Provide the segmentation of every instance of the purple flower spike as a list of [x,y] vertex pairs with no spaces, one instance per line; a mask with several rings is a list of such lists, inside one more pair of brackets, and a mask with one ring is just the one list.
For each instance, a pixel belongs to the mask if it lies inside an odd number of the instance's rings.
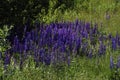
[[46,65],[50,65],[51,63],[51,55],[50,55],[47,53],[45,57],[44,61]]
[[86,29],[89,34],[90,31],[90,23],[86,23]]
[[10,58],[11,60],[10,56],[10,52],[9,54],[7,50],[5,53],[4,66],[5,71],[6,70],[8,65],[10,64]]
[[100,55],[105,54],[106,50],[106,46],[100,41],[99,51],[98,49],[99,56]]
[[112,49],[115,50],[116,50],[117,46],[116,43],[116,39],[114,38],[112,38]]
[[110,69],[113,69],[114,67],[113,57],[111,55],[110,57]]

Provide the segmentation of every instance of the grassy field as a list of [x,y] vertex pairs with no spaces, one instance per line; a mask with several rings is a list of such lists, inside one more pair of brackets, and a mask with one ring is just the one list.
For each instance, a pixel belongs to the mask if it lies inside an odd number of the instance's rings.
[[[119,50],[113,51],[108,47],[107,46],[107,50],[105,54],[100,57],[99,56],[91,58],[78,56],[72,59],[70,65],[64,64],[62,66],[58,66],[56,67],[52,65],[47,66],[44,64],[40,64],[40,66],[36,68],[35,69],[35,65],[34,61],[29,59],[26,63],[27,64],[30,62],[30,67],[27,65],[24,67],[23,66],[23,70],[19,70],[19,67],[13,68],[15,67],[11,64],[8,68],[8,71],[4,71],[3,62],[4,61],[0,60],[0,80],[120,80],[120,69],[110,69],[110,56],[112,56],[115,64],[117,63],[117,60],[120,55],[120,48],[117,49]],[[47,20],[46,23],[55,22],[55,20],[58,20],[59,22],[64,21],[75,21],[76,19],[84,21],[98,24],[98,28],[99,28],[101,32],[105,33],[107,35],[110,33],[115,36],[116,36],[117,31],[120,35],[120,2],[116,3],[117,0],[89,0],[89,2],[86,2],[81,5],[88,6],[87,10],[85,10],[81,8],[79,3],[76,5],[75,9],[71,10],[67,10],[63,13],[60,12],[59,9],[53,12],[53,14],[50,12],[46,15],[43,16],[43,19]],[[38,18],[39,20],[39,16],[37,16]],[[78,2],[80,1],[78,0]],[[119,72],[116,72],[117,71]]]

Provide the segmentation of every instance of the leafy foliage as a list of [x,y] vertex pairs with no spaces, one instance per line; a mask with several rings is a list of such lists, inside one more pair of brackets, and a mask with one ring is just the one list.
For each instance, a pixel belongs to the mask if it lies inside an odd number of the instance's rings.
[[73,58],[77,56],[87,56],[90,58],[99,57],[102,55],[106,55],[107,48],[109,48],[113,51],[119,50],[120,44],[120,37],[118,33],[116,36],[116,37],[105,35],[100,32],[98,28],[97,24],[94,25],[87,22],[84,22],[77,20],[74,22],[66,22],[56,23],[52,23],[48,25],[43,25],[37,24],[37,27],[33,30],[29,32],[26,31],[26,27],[24,30],[24,36],[22,40],[19,40],[17,36],[15,36],[13,43],[10,49],[5,52],[5,59],[4,63],[7,63],[4,65],[8,65],[11,59],[11,55],[17,61],[18,61],[20,69],[23,68],[24,64],[26,64],[22,62],[30,58],[28,57],[30,56],[34,59],[35,63],[35,66],[38,67],[40,63],[47,65],[54,64],[52,65],[57,65],[66,64],[66,62],[69,66],[72,59]]
[[12,27],[12,26],[8,29],[7,25],[4,25],[2,30],[1,28],[0,31],[0,51],[2,51],[2,52],[9,48],[10,46],[8,40],[6,38],[9,34],[9,32]]
[[[11,31],[12,36],[8,36],[11,38],[11,48],[10,48],[6,38],[4,38],[8,35],[4,34],[9,32],[3,29],[0,30],[0,37],[2,37],[0,41],[2,53],[0,51],[0,80],[12,80],[16,79],[29,80],[49,80],[47,79],[54,80],[67,80],[65,79],[72,80],[119,80],[120,77],[119,58],[118,56],[120,52],[120,40],[119,29],[120,23],[119,14],[120,10],[119,9],[120,5],[119,0],[62,0],[45,0],[47,1],[39,0],[27,0],[23,1],[17,0],[19,1],[13,0],[4,0],[6,1],[0,0],[0,25],[8,24],[8,29],[11,24],[15,27]],[[98,34],[94,34],[87,32],[85,27],[79,34],[76,30],[78,29],[74,29],[77,23],[78,22],[72,22],[76,19],[85,20],[91,23],[81,22],[78,21],[79,25],[83,26],[90,25],[90,32],[96,33]],[[53,37],[52,38],[48,37],[39,37],[41,36],[49,35],[46,33],[50,33],[55,31],[54,35],[59,36],[59,38],[54,38],[53,34],[49,34]],[[64,37],[67,35],[65,34],[70,32],[69,31],[63,32],[67,29],[69,29],[71,33],[68,36],[67,40],[62,39],[61,36]],[[97,29],[95,27],[92,23],[99,23]],[[55,51],[50,48],[56,46],[57,46]],[[29,37],[30,37],[30,42],[25,40]],[[46,44],[41,45],[37,45],[43,42]],[[57,26],[63,26],[66,28],[60,28]],[[81,36],[80,39],[77,39],[78,35]],[[56,60],[50,59],[54,56]],[[56,30],[51,26],[55,25]],[[38,23],[48,23],[43,25]],[[74,42],[70,46],[70,41]],[[114,36],[110,34],[107,33],[114,33]],[[70,39],[74,36],[75,40]],[[34,36],[32,37],[28,36],[28,34]],[[62,51],[65,57],[62,57]],[[65,27],[65,25],[69,26],[70,28]],[[65,21],[73,21],[71,22],[63,22]],[[55,45],[55,43],[60,45],[60,46]],[[117,30],[119,32],[116,34]],[[62,32],[60,34],[57,32]],[[4,52],[7,48],[8,50]],[[66,49],[66,52],[63,51]],[[74,27],[70,27],[70,25]],[[76,35],[73,34],[78,34]]]

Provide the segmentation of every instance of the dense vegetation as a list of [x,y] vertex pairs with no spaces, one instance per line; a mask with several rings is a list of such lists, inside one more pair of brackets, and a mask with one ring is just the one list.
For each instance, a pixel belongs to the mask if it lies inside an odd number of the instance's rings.
[[120,31],[119,33],[120,27],[120,17],[119,11],[120,4],[119,0],[23,0],[1,0],[0,3],[0,61],[0,80],[49,80],[106,80],[119,80],[120,78],[120,38]]

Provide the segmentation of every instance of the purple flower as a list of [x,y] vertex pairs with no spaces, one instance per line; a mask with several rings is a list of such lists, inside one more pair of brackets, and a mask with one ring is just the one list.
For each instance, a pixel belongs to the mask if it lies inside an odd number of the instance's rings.
[[106,50],[106,46],[100,41],[99,51],[98,49],[99,56],[100,55],[105,54]]
[[86,30],[82,30],[81,33],[82,37],[87,38],[88,38],[88,34]]
[[43,49],[42,48],[39,52],[39,61],[43,63],[44,62],[45,54],[45,50]]
[[9,54],[7,50],[5,53],[4,66],[5,64],[5,66],[9,64],[10,64],[10,58],[11,60],[10,56],[10,52]]
[[35,40],[35,33],[32,29],[31,34],[31,38],[34,42]]
[[99,40],[100,41],[108,40],[107,39],[105,35],[104,35],[100,35]]
[[28,49],[27,44],[28,42],[26,38],[23,45],[24,45],[24,50],[26,51]]
[[[55,63],[60,63],[65,62],[69,65],[70,65],[70,61],[71,57],[70,55],[78,55],[82,56],[86,55],[91,58],[93,56],[93,52],[91,48],[90,50],[90,45],[94,46],[95,47],[98,42],[98,38],[99,36],[99,41],[101,41],[98,52],[99,52],[100,55],[105,53],[106,51],[106,46],[102,43],[106,36],[104,38],[104,35],[99,35],[98,30],[97,24],[91,28],[91,24],[84,21],[80,21],[76,20],[76,22],[66,22],[56,23],[52,23],[49,25],[41,25],[37,27],[31,31],[30,32],[26,32],[26,26],[24,30],[25,33],[23,38],[22,41],[17,38],[17,36],[15,37],[13,46],[12,47],[13,51],[17,53],[23,53],[18,55],[22,55],[22,62],[25,56],[24,54],[29,54],[34,58],[36,65],[40,62],[46,64],[46,65],[50,65],[52,62]],[[116,47],[116,39],[116,37],[114,41],[114,39],[110,42],[112,42],[112,48],[114,48]],[[117,45],[120,44],[119,39],[118,41],[119,42]],[[22,65],[23,63],[24,62],[19,63]],[[90,42],[92,44],[89,44],[89,40]],[[75,52],[74,53],[74,54],[71,53]],[[90,41],[89,39],[90,37]]]
[[47,53],[46,52],[45,60],[44,58],[44,62],[46,65],[50,65],[51,61],[51,55]]
[[110,69],[113,69],[114,67],[113,57],[111,55],[110,57]]
[[90,31],[90,23],[86,23],[86,26],[85,24],[87,32],[89,33]]
[[21,55],[24,51],[24,45],[23,44],[19,44],[19,49],[18,51]]
[[80,37],[76,39],[76,50],[80,49],[82,42],[81,38]]
[[116,40],[115,38],[112,38],[112,49],[115,50],[117,49]]

